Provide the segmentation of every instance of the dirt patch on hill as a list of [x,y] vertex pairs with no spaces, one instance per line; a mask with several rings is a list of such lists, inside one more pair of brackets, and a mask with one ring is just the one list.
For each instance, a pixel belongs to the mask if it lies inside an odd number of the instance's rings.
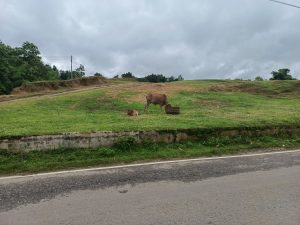
[[47,81],[28,83],[16,88],[12,91],[12,95],[22,95],[28,93],[40,92],[44,92],[55,91],[61,89],[72,89],[80,87],[91,86],[100,86],[107,83],[106,79],[99,77],[85,77],[83,78],[70,80],[60,81]]
[[300,92],[300,82],[297,82],[296,86],[295,84],[295,90],[299,92]]
[[248,83],[239,83],[237,84],[227,84],[213,85],[208,88],[208,91],[217,92],[240,92],[257,93],[267,93],[267,90],[257,85],[252,84]]
[[258,94],[268,96],[270,97],[275,96],[290,96],[299,97],[300,91],[300,81],[296,81],[289,83],[284,83],[281,81],[268,81],[273,83],[268,83],[268,85],[265,83],[253,82],[245,81],[246,82],[241,82],[233,84],[231,83],[227,84],[213,85],[208,88],[208,91],[217,92],[245,92],[253,94]]

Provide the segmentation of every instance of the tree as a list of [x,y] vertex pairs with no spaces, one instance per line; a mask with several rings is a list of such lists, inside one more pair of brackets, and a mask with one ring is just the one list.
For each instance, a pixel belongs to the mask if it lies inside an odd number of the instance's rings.
[[255,76],[255,81],[263,81],[264,80],[261,76],[257,76],[256,78]]
[[138,78],[137,80],[141,82],[147,82],[160,83],[169,82],[180,81],[184,79],[182,76],[183,75],[179,75],[176,79],[174,76],[167,77],[161,74],[150,74],[152,75],[148,75],[142,78]]
[[184,79],[182,75],[181,75],[179,75],[177,79],[179,81],[185,80]]
[[97,72],[93,75],[95,76],[104,78],[105,76],[100,73]]
[[167,79],[168,82],[172,82],[176,80],[174,76],[171,76],[168,78]]
[[130,72],[128,72],[123,74],[120,76],[123,78],[135,78],[135,76]]
[[23,43],[22,48],[19,48],[21,55],[22,58],[26,61],[31,64],[33,64],[37,63],[41,61],[40,52],[38,49],[38,47],[32,43],[31,43],[27,41]]
[[56,66],[54,64],[52,68],[54,70],[52,71],[58,72],[58,70]]
[[0,94],[8,94],[16,87],[27,81],[50,80],[58,79],[59,78],[57,69],[56,71],[48,65],[44,64],[41,59],[39,50],[37,46],[32,43],[28,42],[23,43],[22,47],[18,47],[14,48],[0,41]]
[[271,80],[295,80],[295,78],[293,78],[290,74],[289,76],[290,69],[286,68],[282,68],[284,69],[280,69],[277,71],[273,71],[270,73],[274,76],[273,77],[269,79]]
[[80,66],[73,71],[71,75],[71,72],[67,70],[68,71],[60,70],[59,75],[60,79],[63,80],[67,80],[76,78],[80,78],[84,76],[85,74],[85,69],[83,65],[81,63]]
[[60,73],[60,79],[63,80],[67,80],[71,79],[71,72],[69,71],[60,70],[59,75]]
[[76,69],[75,69],[73,78],[74,77],[80,77],[80,78],[84,76],[85,74],[85,69],[83,65],[81,63],[80,66]]
[[152,75],[148,75],[143,78],[139,78],[138,81],[145,82],[161,83],[167,82],[168,80],[168,78],[161,74],[150,74]]

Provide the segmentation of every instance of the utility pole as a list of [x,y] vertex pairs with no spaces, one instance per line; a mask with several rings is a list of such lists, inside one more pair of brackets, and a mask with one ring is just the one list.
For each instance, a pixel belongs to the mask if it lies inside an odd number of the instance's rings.
[[71,79],[73,79],[72,70],[72,54],[71,57]]

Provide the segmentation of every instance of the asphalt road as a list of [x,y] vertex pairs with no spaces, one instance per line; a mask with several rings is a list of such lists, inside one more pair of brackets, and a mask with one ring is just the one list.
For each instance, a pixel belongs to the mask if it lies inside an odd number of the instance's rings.
[[287,153],[215,159],[141,166],[94,171],[85,171],[73,173],[53,174],[29,177],[0,179],[0,225],[52,225],[56,224],[81,225],[110,225],[177,224],[197,224],[260,225],[300,225],[300,151]]

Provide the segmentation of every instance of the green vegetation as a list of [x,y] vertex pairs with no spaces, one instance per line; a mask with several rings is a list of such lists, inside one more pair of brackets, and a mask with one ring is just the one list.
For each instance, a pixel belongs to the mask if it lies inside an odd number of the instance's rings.
[[[115,82],[109,86],[105,87],[72,93],[66,93],[56,96],[46,96],[9,101],[0,103],[0,137],[51,134],[67,132],[82,132],[167,129],[186,128],[212,128],[252,126],[300,125],[300,81],[183,81],[164,84],[157,84],[134,82],[127,82]],[[149,92],[158,92],[156,87],[160,87],[159,92],[166,92],[172,105],[181,107],[181,114],[177,116],[164,114],[158,107],[151,105],[148,112],[143,112],[145,101],[145,94]],[[138,117],[133,118],[126,116],[127,109],[138,109],[142,114]]]
[[206,156],[210,156],[242,153],[264,149],[276,150],[277,149],[292,149],[300,146],[300,136],[281,136],[273,137],[266,136],[262,137],[251,138],[247,137],[225,138],[220,139],[216,138],[212,138],[201,142],[191,142],[171,144],[160,144],[146,143],[142,145],[133,144],[131,140],[127,141],[123,140],[113,148],[109,148],[66,150],[59,150],[44,152],[37,151],[26,153],[15,153],[4,151],[0,151],[0,175],[8,175],[22,173],[32,173],[44,171],[50,171],[91,166],[110,165],[124,163],[128,163],[136,161],[158,160],[165,159],[188,158]]
[[[180,81],[184,80],[183,76],[181,75],[180,75],[176,78],[173,76],[168,77],[162,74],[153,74],[147,75],[144,77],[138,78],[131,73],[132,72],[126,72],[128,73],[121,74],[120,78],[125,79],[131,79],[136,80],[140,82],[144,82],[159,83],[164,83],[169,82]],[[119,78],[119,75],[117,75],[113,78]]]
[[68,80],[72,79],[81,78],[85,75],[85,69],[83,65],[81,63],[78,68],[76,68],[74,72],[73,70],[71,74],[71,71],[65,70],[67,71],[61,70],[59,72],[59,78],[62,80]]
[[[83,132],[104,131],[143,130],[187,128],[210,128],[217,129],[229,127],[261,127],[283,125],[300,126],[300,81],[223,81],[219,80],[197,81],[183,81],[164,84],[156,84],[117,80],[113,80],[108,86],[75,92],[21,99],[13,101],[0,102],[0,138],[13,136],[51,134],[66,132]],[[4,151],[0,151],[0,175],[4,175],[20,173],[30,173],[90,166],[109,165],[144,160],[186,158],[217,155],[231,154],[268,148],[282,148],[287,149],[300,147],[300,135],[290,136],[279,135],[275,136],[222,138],[203,137],[202,141],[168,144],[161,144],[145,143],[141,145],[137,144],[133,138],[122,139],[111,148],[60,150],[44,152],[16,153]],[[145,94],[149,92],[157,92],[158,87],[161,92],[167,93],[169,101],[172,105],[181,107],[182,114],[177,116],[167,115],[155,106],[151,106],[148,113],[144,113]],[[128,108],[140,110],[142,114],[138,117],[132,118],[127,116],[126,112]]]
[[264,80],[261,76],[257,76],[256,78],[255,76],[255,81],[263,81]]
[[[289,73],[290,69],[281,69],[272,72],[273,77],[268,81],[264,81],[262,77],[256,77],[255,81],[229,80],[183,81],[183,76],[173,77],[167,77],[161,74],[152,74],[141,78],[137,78],[129,72],[121,75],[122,79],[113,79],[101,87],[60,93],[57,82],[47,82],[51,80],[64,80],[85,76],[85,68],[81,64],[72,74],[68,71],[61,71],[42,62],[39,50],[33,43],[26,42],[20,47],[13,48],[0,42],[0,94],[8,94],[16,87],[28,82],[39,82],[42,92],[48,84],[54,89],[51,93],[44,96],[40,91],[34,98],[35,93],[19,93],[6,99],[0,97],[0,138],[5,138],[28,135],[39,135],[69,132],[120,131],[139,130],[150,130],[200,128],[208,128],[217,130],[223,128],[260,127],[293,126],[300,127],[300,81],[296,81]],[[238,153],[263,148],[292,148],[300,146],[300,136],[280,136],[274,137],[265,136],[259,137],[214,138],[205,136],[202,142],[192,142],[168,144],[161,144],[145,143],[141,145],[137,144],[133,138],[122,139],[111,148],[60,150],[45,152],[15,153],[0,150],[0,175],[19,173],[28,173],[79,167],[125,163],[142,160],[181,158],[218,155]],[[148,111],[144,113],[145,95],[150,92],[166,93],[170,104],[181,107],[181,114],[176,116],[161,112],[160,108],[152,105]],[[141,112],[139,117],[128,117],[126,113],[128,109],[135,109]],[[99,72],[94,76],[103,77]]]
[[141,82],[146,82],[159,83],[172,82],[177,81],[181,81],[185,79],[180,75],[176,78],[173,76],[167,77],[161,74],[150,74],[152,75],[148,75],[142,78],[138,78],[137,80]]
[[11,92],[13,88],[20,86],[22,83],[31,81],[44,80],[54,80],[59,78],[58,70],[54,67],[52,68],[48,65],[43,63],[41,59],[39,50],[33,43],[25,42],[23,43],[22,47],[18,47],[14,48],[4,44],[0,40],[0,94],[7,94]]
[[135,80],[136,77],[130,72],[126,72],[128,73],[121,74],[121,78],[125,79],[129,79],[134,78]]
[[279,71],[273,71],[270,73],[274,76],[269,80],[297,80],[294,78],[289,74],[290,70],[291,69],[285,68],[281,69],[277,70]]
[[56,66],[51,67],[43,62],[38,48],[35,44],[28,42],[23,43],[22,47],[16,47],[14,48],[10,46],[5,44],[0,41],[0,94],[9,94],[16,87],[20,86],[24,83],[37,81],[60,80],[58,79],[64,80],[83,77],[85,75],[85,71],[84,66],[80,64],[80,66],[72,72],[68,71],[58,70]]

